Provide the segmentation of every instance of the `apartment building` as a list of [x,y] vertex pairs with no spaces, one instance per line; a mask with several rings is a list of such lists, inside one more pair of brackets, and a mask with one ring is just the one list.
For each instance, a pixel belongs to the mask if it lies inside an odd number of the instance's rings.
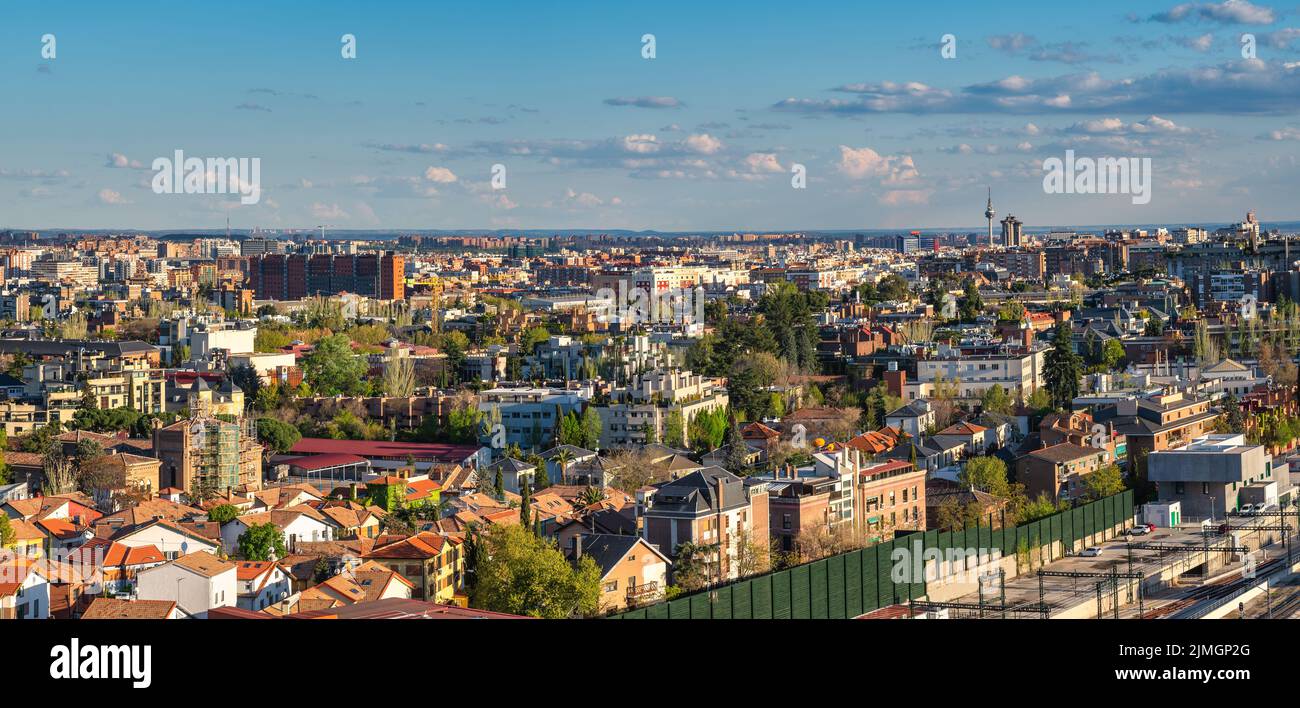
[[1131,459],[1138,459],[1151,452],[1180,447],[1211,432],[1221,412],[1210,405],[1210,398],[1183,391],[1168,391],[1142,398],[1121,401],[1113,405],[1098,408],[1093,415],[1098,423],[1112,423],[1116,431],[1125,435],[1127,440],[1127,452]]
[[942,380],[945,386],[956,386],[956,398],[971,400],[976,399],[995,385],[1000,385],[1012,398],[1021,397],[1027,398],[1040,387],[1045,385],[1045,347],[1037,346],[990,345],[971,347],[942,347],[936,356],[918,357],[916,363],[916,381],[903,384],[904,398],[909,401],[934,396],[937,381]]
[[710,577],[719,583],[739,577],[739,562],[743,544],[750,543],[765,548],[769,541],[769,491],[764,484],[746,485],[740,477],[718,467],[707,467],[677,479],[656,485],[654,491],[645,495],[642,534],[648,542],[675,558],[680,544],[688,542],[705,548]]
[[559,419],[570,412],[581,413],[585,404],[591,397],[590,389],[569,389],[524,387],[520,388],[494,388],[480,393],[478,408],[489,421],[499,420],[505,431],[506,444],[514,443],[526,448],[543,445],[554,439]]
[[858,472],[855,490],[857,512],[855,530],[859,537],[874,542],[890,539],[898,530],[925,530],[927,521],[925,495],[926,469],[914,466],[906,460],[891,460],[862,466]]
[[1110,456],[1107,450],[1077,445],[1067,441],[1032,451],[1017,460],[1017,481],[1025,485],[1027,495],[1031,500],[1043,495],[1055,502],[1070,501],[1086,496],[1085,477],[1110,464]]
[[[629,385],[612,391],[609,404],[595,407],[603,423],[600,444],[604,448],[646,443],[646,430],[653,431],[655,440],[663,440],[668,420],[675,410],[680,411],[684,430],[699,413],[727,408],[729,398],[720,380],[694,374],[688,370],[653,370],[636,376]],[[669,445],[683,445],[686,441],[663,441]]]

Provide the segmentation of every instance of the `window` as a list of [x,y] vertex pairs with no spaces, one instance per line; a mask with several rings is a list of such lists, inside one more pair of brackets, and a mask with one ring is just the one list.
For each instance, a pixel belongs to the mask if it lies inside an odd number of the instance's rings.
[[616,579],[605,584],[604,589],[605,592],[617,592],[618,581]]
[[783,530],[790,530],[792,527],[791,518],[791,514],[783,514],[782,525]]

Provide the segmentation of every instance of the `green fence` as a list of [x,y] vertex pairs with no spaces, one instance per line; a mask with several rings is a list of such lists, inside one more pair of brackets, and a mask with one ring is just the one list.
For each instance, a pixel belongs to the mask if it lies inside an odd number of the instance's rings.
[[[929,549],[968,548],[996,550],[1007,557],[1026,547],[1034,553],[1045,553],[1041,547],[1062,539],[1070,544],[1110,528],[1132,517],[1134,493],[1128,490],[1021,526],[995,529],[985,526],[958,531],[930,531],[901,536],[887,542],[764,575],[758,576],[612,616],[619,619],[846,619],[925,595],[925,583],[895,582],[891,576],[893,550],[901,548],[914,552],[919,541],[922,553]],[[1043,562],[1052,558],[1035,558]]]

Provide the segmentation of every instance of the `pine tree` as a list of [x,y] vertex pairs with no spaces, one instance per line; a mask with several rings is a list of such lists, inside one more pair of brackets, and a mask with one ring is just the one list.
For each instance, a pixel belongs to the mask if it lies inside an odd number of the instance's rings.
[[743,473],[747,468],[748,447],[745,443],[734,414],[729,419],[725,443],[727,447],[725,467],[728,471],[737,474]]
[[1079,395],[1081,370],[1080,358],[1073,350],[1069,323],[1062,323],[1057,327],[1053,347],[1047,354],[1045,364],[1046,384],[1054,406],[1058,409],[1068,410],[1074,398]]

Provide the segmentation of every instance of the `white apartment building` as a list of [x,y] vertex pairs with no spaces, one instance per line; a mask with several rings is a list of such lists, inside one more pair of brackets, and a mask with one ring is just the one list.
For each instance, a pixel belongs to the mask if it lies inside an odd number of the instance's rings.
[[969,353],[965,350],[953,349],[941,351],[939,357],[917,358],[917,381],[904,384],[904,396],[907,401],[932,397],[936,391],[935,382],[942,378],[945,386],[956,385],[956,397],[963,399],[975,399],[996,384],[1001,386],[1012,399],[1021,396],[1026,398],[1045,384],[1045,348],[1026,350],[1023,346],[996,351],[983,350]]
[[506,444],[515,443],[526,449],[536,445],[547,445],[554,437],[558,420],[557,415],[562,416],[572,411],[581,412],[586,401],[590,400],[592,393],[590,387],[578,389],[566,389],[535,387],[495,388],[480,393],[478,408],[489,422],[499,420],[504,429]]
[[250,353],[255,351],[256,327],[235,323],[210,323],[196,326],[189,334],[192,359],[201,360],[206,359],[214,349],[223,349],[232,354]]
[[655,370],[635,376],[629,385],[612,391],[610,404],[596,407],[602,421],[601,446],[605,448],[646,443],[646,430],[654,430],[656,439],[669,446],[683,446],[685,441],[668,441],[663,438],[669,416],[678,408],[681,412],[685,428],[698,413],[726,407],[729,401],[725,388],[719,380],[681,370]]

